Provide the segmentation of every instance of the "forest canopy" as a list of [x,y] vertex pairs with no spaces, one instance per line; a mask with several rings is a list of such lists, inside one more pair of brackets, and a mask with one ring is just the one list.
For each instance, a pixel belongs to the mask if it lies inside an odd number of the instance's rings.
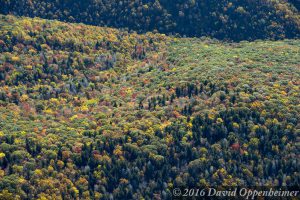
[[299,158],[300,122],[300,29],[299,0],[0,0],[0,200],[47,199],[105,199],[171,199],[173,188],[185,188],[273,186],[282,188],[300,186]]
[[299,186],[300,82],[300,40],[262,41],[229,43],[207,38],[181,38],[152,33],[140,34],[109,28],[34,18],[0,15],[0,199],[88,199],[170,199],[174,187],[243,186]]
[[5,14],[10,14],[34,17],[40,17],[48,19],[56,19],[68,22],[80,22],[91,25],[106,26],[120,28],[125,28],[139,32],[156,31],[169,34],[179,34],[182,36],[208,36],[219,39],[223,39],[237,41],[245,40],[266,39],[300,38],[300,26],[299,1],[291,0],[287,1],[283,0],[209,0],[137,0],[48,0],[0,0],[0,13]]

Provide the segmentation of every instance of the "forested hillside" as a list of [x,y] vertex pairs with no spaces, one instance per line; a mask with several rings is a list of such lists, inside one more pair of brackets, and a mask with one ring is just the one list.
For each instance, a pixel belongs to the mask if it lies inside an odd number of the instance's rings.
[[[153,33],[139,34],[108,28],[66,23],[35,18],[20,18],[0,15],[0,199],[170,199],[172,188],[176,187],[256,185],[291,186],[299,185],[299,157],[300,79],[300,40],[293,40],[226,43],[210,39],[182,39]],[[31,7],[37,6],[40,1],[32,1]],[[24,12],[30,7],[26,3]],[[53,9],[50,3],[47,9]],[[57,13],[57,18],[64,18]]]
[[189,36],[209,36],[214,38],[238,41],[244,40],[267,39],[300,38],[300,23],[299,6],[299,0],[237,0],[134,0],[72,0],[0,0],[0,13],[5,14],[23,15],[33,17],[40,17],[48,19],[57,19],[69,22],[80,22],[93,25],[107,26],[119,28],[126,28],[140,32],[153,31],[159,31],[160,33],[177,34]]

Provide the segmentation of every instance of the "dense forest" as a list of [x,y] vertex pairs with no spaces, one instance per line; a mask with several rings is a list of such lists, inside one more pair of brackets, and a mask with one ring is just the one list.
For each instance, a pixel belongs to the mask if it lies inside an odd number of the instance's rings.
[[245,40],[266,39],[300,38],[300,29],[299,0],[192,0],[121,0],[20,0],[16,1],[12,0],[0,0],[0,13],[5,14],[10,14],[34,17],[40,17],[48,19],[56,19],[68,22],[81,22],[85,24],[123,28],[140,32],[153,31],[157,31],[161,33],[186,35],[187,36],[208,36],[219,39],[223,39],[237,41]]
[[[17,17],[10,15],[0,15],[0,199],[171,199],[173,187],[237,186],[299,186],[300,178],[299,172],[300,96],[300,40],[264,41],[229,43],[207,38],[181,38],[151,33],[141,34],[114,29],[35,18]],[[71,16],[70,12],[78,13],[75,1],[68,1],[72,10],[53,13],[59,5],[66,7],[58,1],[54,4],[44,1],[5,1],[5,5],[24,14],[41,5],[48,9],[36,9],[36,15],[63,19],[65,14]],[[81,20],[88,23],[91,16],[83,13]],[[262,28],[261,37],[271,33]],[[284,26],[291,21],[276,25],[280,30]],[[142,19],[136,6],[136,19]],[[150,19],[148,28],[157,26]],[[132,1],[132,10],[140,1]],[[199,6],[196,1],[189,1],[190,5]],[[234,29],[226,37],[232,36],[237,33]],[[122,22],[121,18],[115,18],[114,22]],[[89,14],[98,15],[92,9]],[[172,22],[172,17],[163,10]],[[154,9],[151,2],[148,9]]]

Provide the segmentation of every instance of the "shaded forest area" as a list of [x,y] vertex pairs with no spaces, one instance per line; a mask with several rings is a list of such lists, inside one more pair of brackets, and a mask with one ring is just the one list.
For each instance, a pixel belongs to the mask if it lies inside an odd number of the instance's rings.
[[139,32],[154,31],[170,34],[179,34],[182,36],[208,36],[219,39],[238,41],[244,40],[267,39],[300,38],[300,23],[299,6],[299,1],[295,0],[283,1],[259,0],[255,1],[251,0],[175,0],[171,1],[167,0],[103,0],[23,0],[16,1],[10,0],[0,0],[1,7],[0,13],[5,14],[10,14],[34,17],[40,17],[48,19],[56,19],[68,22],[81,22],[86,24],[121,28],[125,28]]

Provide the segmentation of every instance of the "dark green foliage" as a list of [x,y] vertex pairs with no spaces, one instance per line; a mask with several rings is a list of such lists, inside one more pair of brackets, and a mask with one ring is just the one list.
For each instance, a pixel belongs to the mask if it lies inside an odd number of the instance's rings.
[[[94,1],[90,0],[82,0],[78,1],[72,0],[21,0],[17,1],[9,0],[0,0],[1,8],[0,12],[4,14],[17,14],[32,17],[36,16],[51,19],[57,19],[69,22],[80,22],[93,25],[108,26],[122,28],[126,28],[140,32],[157,30],[163,33],[174,34],[178,33],[182,35],[193,36],[209,36],[220,39],[227,39],[237,41],[245,40],[266,39],[299,38],[300,30],[299,12],[291,4],[299,9],[299,1],[289,1],[290,4],[282,0],[278,1],[260,0],[256,1],[248,0],[192,0],[188,1],[176,0],[171,2],[168,0],[139,0],[135,1],[127,0]],[[142,52],[132,55],[135,57],[144,57]]]

